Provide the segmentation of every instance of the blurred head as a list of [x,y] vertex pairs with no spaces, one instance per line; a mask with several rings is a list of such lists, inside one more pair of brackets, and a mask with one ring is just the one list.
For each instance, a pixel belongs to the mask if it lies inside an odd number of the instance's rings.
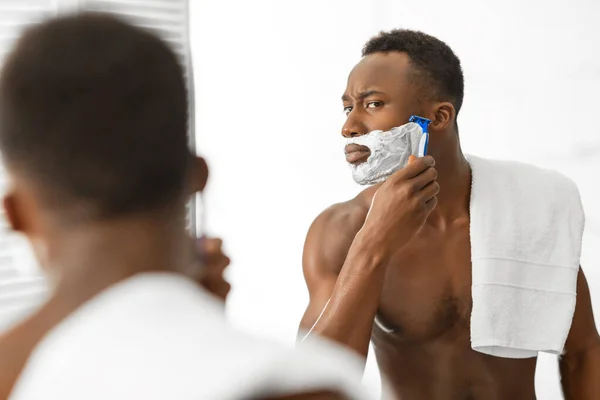
[[202,190],[207,178],[206,163],[189,152],[187,138],[188,104],[183,72],[174,53],[154,35],[109,16],[98,14],[82,14],[55,19],[34,27],[25,32],[6,61],[0,77],[0,149],[9,177],[9,187],[3,202],[12,228],[26,234],[34,245],[49,233],[44,228],[51,224],[65,228],[75,227],[83,224],[105,223],[129,217],[156,218],[183,215],[189,191]]
[[[387,131],[407,123],[411,115],[422,116],[432,121],[429,127],[431,153],[439,151],[446,139],[452,134],[452,140],[457,141],[457,116],[462,104],[464,87],[463,75],[459,59],[445,43],[429,35],[420,32],[399,29],[381,33],[367,42],[362,51],[363,57],[350,73],[342,100],[347,119],[342,129],[342,135],[347,138],[364,135],[375,130]],[[363,163],[369,156],[368,148],[354,148],[357,153],[351,158],[354,164]]]

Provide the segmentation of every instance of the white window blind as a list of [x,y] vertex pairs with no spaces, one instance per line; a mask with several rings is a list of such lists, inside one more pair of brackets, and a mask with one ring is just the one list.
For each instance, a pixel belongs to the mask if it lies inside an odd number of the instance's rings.
[[[126,19],[132,23],[153,31],[170,45],[177,54],[184,69],[187,82],[190,109],[189,116],[189,129],[190,147],[195,150],[194,131],[194,103],[190,48],[189,43],[188,0],[0,0],[0,65],[23,29],[37,22],[41,19],[72,11],[96,11],[113,13]],[[8,229],[3,210],[0,210],[0,331],[5,329],[32,311],[43,301],[48,291],[47,283],[42,276],[24,276],[17,272],[16,263],[24,262],[20,250],[16,248],[17,236]],[[191,202],[188,207],[188,227],[193,234],[195,231],[195,207]],[[3,193],[6,188],[6,176],[4,171],[0,169],[0,189]]]
[[[4,329],[29,312],[41,302],[47,292],[46,283],[43,277],[32,275],[24,276],[18,273],[14,263],[20,262],[16,250],[18,237],[10,231],[5,218],[4,211],[0,206],[0,331]],[[39,21],[40,19],[56,15],[57,9],[55,1],[51,0],[0,0],[0,66],[23,29]],[[0,168],[0,191],[4,193],[7,184],[5,171]]]

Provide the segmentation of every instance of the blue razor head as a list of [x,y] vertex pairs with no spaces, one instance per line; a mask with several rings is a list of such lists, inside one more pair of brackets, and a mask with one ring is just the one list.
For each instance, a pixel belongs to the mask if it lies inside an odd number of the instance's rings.
[[409,118],[409,122],[413,122],[418,124],[421,128],[423,133],[419,144],[418,157],[423,157],[427,155],[429,136],[428,130],[428,126],[431,122],[431,120],[421,117],[414,115]]
[[413,122],[416,123],[421,126],[422,129],[424,133],[428,133],[428,126],[431,122],[432,121],[426,118],[414,115],[409,118],[409,122]]

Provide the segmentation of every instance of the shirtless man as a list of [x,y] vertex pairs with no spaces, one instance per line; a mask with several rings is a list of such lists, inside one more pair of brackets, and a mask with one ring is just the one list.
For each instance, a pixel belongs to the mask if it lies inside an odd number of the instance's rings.
[[[343,137],[358,137],[374,130],[387,130],[407,123],[411,114],[431,119],[429,157],[415,159],[382,184],[369,187],[352,200],[334,205],[317,217],[307,235],[303,259],[303,267],[311,301],[301,322],[301,328],[340,342],[366,357],[370,339],[374,346],[379,367],[401,400],[530,400],[535,399],[534,378],[536,358],[514,359],[494,357],[473,351],[470,344],[471,274],[469,224],[470,168],[461,150],[458,133],[457,118],[463,100],[463,76],[459,60],[446,44],[428,35],[408,30],[394,30],[371,39],[363,48],[363,58],[350,73],[342,101],[347,118],[342,130]],[[577,283],[577,303],[573,322],[560,363],[563,390],[567,399],[600,399],[600,340],[594,320],[588,286],[581,271]],[[347,148],[347,161],[356,164],[364,163],[370,154],[366,147]]]

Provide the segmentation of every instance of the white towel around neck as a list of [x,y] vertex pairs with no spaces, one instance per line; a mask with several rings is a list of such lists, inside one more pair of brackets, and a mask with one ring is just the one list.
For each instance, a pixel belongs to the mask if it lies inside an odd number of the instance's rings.
[[354,355],[318,340],[311,340],[295,350],[247,335],[233,329],[225,320],[221,303],[186,278],[171,274],[150,273],[133,277],[106,290],[85,304],[60,324],[38,345],[12,395],[11,400],[129,400],[133,399],[156,400],[195,400],[246,399],[261,395],[281,395],[304,391],[327,389],[344,393],[351,399],[375,399],[362,387],[360,362]]
[[585,218],[578,189],[572,181],[559,173],[516,162],[490,160],[469,156],[472,173],[470,212],[471,223],[470,227],[472,262],[472,286],[473,306],[471,318],[471,343],[474,350],[499,357],[514,358],[535,357],[538,352],[561,354],[571,325],[576,301],[576,286]]

